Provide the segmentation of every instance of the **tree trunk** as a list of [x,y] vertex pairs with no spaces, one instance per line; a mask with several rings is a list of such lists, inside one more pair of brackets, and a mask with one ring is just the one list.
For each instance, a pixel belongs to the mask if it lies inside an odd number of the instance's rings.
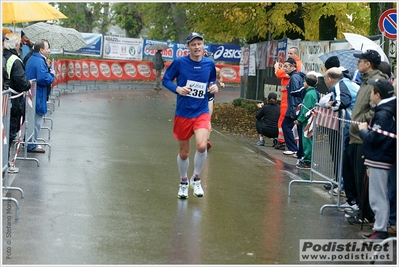
[[170,6],[174,24],[177,29],[182,29],[176,33],[176,38],[177,42],[181,42],[185,44],[187,36],[189,34],[187,28],[185,27],[185,23],[187,19],[186,13],[182,11],[177,7],[176,3],[170,3]]

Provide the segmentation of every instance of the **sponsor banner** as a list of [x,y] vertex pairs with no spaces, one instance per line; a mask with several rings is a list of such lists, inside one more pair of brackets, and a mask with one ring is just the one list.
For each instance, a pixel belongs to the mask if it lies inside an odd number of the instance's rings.
[[[102,50],[103,38],[102,34],[94,33],[81,33],[86,43],[88,45],[76,51],[72,51],[64,50],[65,55],[66,54],[75,54],[79,55],[92,56],[101,57],[102,55]],[[53,51],[51,48],[51,52],[53,53]]]
[[278,50],[277,55],[278,59],[277,61],[283,64],[288,57],[287,50],[288,43],[288,39],[278,40]]
[[257,43],[256,52],[256,60],[257,68],[261,70],[266,69],[267,53],[267,42],[260,42],[262,43]]
[[[58,60],[54,62],[55,76],[55,80],[52,86],[74,80],[142,80],[148,81],[149,80],[156,80],[156,73],[153,69],[153,63],[144,61],[105,60]],[[239,66],[235,66],[223,64],[217,64],[215,65],[221,69],[221,72],[224,82],[234,82],[236,83],[240,82],[239,70]],[[165,62],[166,68],[172,63],[169,62]]]
[[300,239],[299,252],[300,261],[311,262],[328,262],[332,263],[337,262],[368,262],[372,261],[379,262],[389,262],[393,263],[394,259],[393,240],[386,239],[383,243],[382,240],[374,240],[366,243],[365,240],[349,239]]
[[257,45],[256,44],[252,44],[250,45],[249,54],[249,65],[248,76],[256,76],[256,62],[255,58],[256,48]]
[[[184,43],[175,43],[175,51],[174,56],[175,58],[189,55],[189,51],[186,44]],[[208,44],[204,44],[203,56],[204,55],[210,51],[209,45]]]
[[133,38],[127,38],[112,36],[104,36],[104,50],[103,57],[106,58],[111,59],[134,60],[142,60],[143,39]]
[[303,64],[306,71],[313,71],[321,73],[322,71],[323,62],[319,59],[319,57],[329,51],[329,41],[301,41],[300,44],[300,50],[302,55],[301,59],[302,63]]
[[238,45],[233,45],[215,44],[217,45],[212,44],[210,45],[209,46],[209,51],[212,52],[216,61],[237,62],[239,62],[241,57],[241,47]]
[[267,56],[266,67],[273,67],[278,58],[278,42],[277,40],[267,41]]
[[240,62],[240,76],[248,76],[249,72],[249,65],[250,49],[249,45],[246,45],[242,47],[242,51],[241,55],[242,55]]

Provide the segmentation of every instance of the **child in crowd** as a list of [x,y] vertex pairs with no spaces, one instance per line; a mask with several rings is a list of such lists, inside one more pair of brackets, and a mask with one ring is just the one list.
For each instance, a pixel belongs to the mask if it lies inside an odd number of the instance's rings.
[[[313,109],[318,101],[318,95],[316,91],[315,87],[318,81],[317,77],[312,74],[308,74],[304,80],[304,88],[306,91],[301,107],[299,115],[297,119],[297,124],[307,125],[308,121],[312,114],[309,111]],[[296,166],[299,169],[311,169],[312,143],[313,139],[312,136],[306,136],[305,131],[306,127],[302,127],[302,132],[300,138],[302,138],[303,149],[304,153],[303,159],[299,160]]]
[[392,134],[396,134],[396,96],[393,96],[394,89],[391,83],[386,79],[369,79],[367,83],[373,86],[371,91],[370,98],[374,106],[375,113],[370,122],[370,130],[366,122],[358,125],[360,137],[363,141],[365,160],[364,164],[367,166],[367,173],[369,177],[369,203],[371,208],[375,215],[375,220],[372,233],[364,236],[370,240],[377,239],[385,239],[389,237],[387,229],[389,218],[388,181],[389,170],[396,161],[396,139],[380,131],[385,131]]

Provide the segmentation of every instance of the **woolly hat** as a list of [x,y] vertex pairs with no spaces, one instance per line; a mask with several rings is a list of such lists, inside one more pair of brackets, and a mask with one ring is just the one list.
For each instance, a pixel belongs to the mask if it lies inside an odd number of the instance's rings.
[[332,56],[330,57],[326,60],[324,64],[326,69],[328,70],[329,69],[333,67],[338,67],[336,68],[340,67],[340,62],[337,56]]
[[273,99],[277,100],[277,94],[273,92],[271,92],[270,94],[269,92],[268,99]]
[[287,62],[295,66],[296,68],[296,62],[293,58],[289,58],[284,61]]

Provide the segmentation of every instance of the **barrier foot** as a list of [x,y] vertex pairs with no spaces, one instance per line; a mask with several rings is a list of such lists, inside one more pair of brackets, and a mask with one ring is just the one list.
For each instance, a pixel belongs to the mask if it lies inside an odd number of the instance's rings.
[[327,181],[323,181],[307,180],[293,180],[289,183],[288,194],[289,198],[291,195],[291,185],[294,183],[307,183],[324,184],[330,184],[332,189],[333,187],[333,186],[332,182]]
[[18,201],[14,198],[10,197],[3,197],[3,199],[2,197],[3,201],[12,201],[14,202],[16,206],[15,219],[18,220],[19,218],[19,205]]
[[35,158],[22,157],[18,157],[15,159],[25,160],[32,161],[36,161],[37,165],[38,168],[40,165],[39,160]]
[[24,192],[21,188],[17,187],[13,187],[3,186],[3,190],[15,190],[20,192],[21,194],[21,198],[24,198]]

